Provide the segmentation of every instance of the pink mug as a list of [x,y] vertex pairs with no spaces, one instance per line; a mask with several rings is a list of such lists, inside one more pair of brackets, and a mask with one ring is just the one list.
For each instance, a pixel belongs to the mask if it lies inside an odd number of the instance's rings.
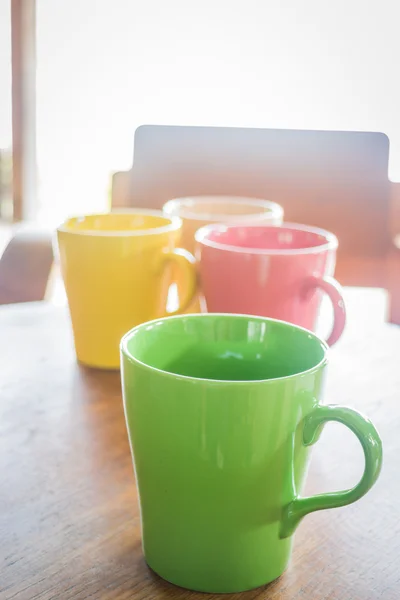
[[340,285],[332,276],[334,272],[338,240],[333,234],[318,228],[285,223],[281,226],[255,225],[209,225],[198,230],[195,237],[197,245],[196,255],[198,260],[201,285],[208,312],[251,314],[284,320],[311,330],[315,329],[321,301],[321,291],[327,293],[333,305],[334,319],[332,330],[327,341],[331,346],[339,339],[344,329],[346,318],[345,308]]

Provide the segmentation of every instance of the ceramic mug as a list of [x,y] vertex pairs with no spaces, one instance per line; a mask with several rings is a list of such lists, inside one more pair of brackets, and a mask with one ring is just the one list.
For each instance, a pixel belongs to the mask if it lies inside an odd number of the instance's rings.
[[[164,204],[163,211],[167,216],[179,216],[183,221],[182,234],[180,243],[183,247],[193,254],[195,245],[195,234],[198,229],[210,223],[239,223],[260,222],[278,225],[282,223],[283,215],[283,208],[279,205],[270,201],[248,197],[214,195],[212,196],[197,196],[172,199]],[[200,312],[203,298],[201,297],[189,307],[187,312]],[[180,297],[186,293],[185,282],[178,277],[178,296]]]
[[[239,315],[197,314],[162,319],[138,326],[124,337],[121,344],[121,361],[124,405],[140,500],[144,556],[149,566],[163,578],[179,586],[199,591],[219,593],[244,591],[268,583],[282,574],[290,558],[293,534],[300,520],[310,512],[347,505],[361,498],[375,482],[380,472],[382,457],[381,440],[371,422],[350,408],[321,404],[327,361],[327,344],[310,332],[288,323],[257,317]],[[360,481],[353,489],[303,498],[301,494],[310,446],[316,441],[323,425],[329,421],[337,421],[349,427],[361,442],[365,456],[365,471]]]
[[327,294],[332,302],[334,314],[332,330],[327,341],[330,346],[339,339],[343,331],[346,319],[345,308],[341,288],[333,277],[338,239],[331,233],[317,228],[285,223],[280,227],[261,225],[212,225],[201,229],[196,233],[198,266],[202,291],[209,312],[219,312],[251,314],[284,320],[313,331],[316,326],[323,292]]
[[178,217],[167,218],[161,211],[134,210],[90,215],[68,219],[57,231],[61,268],[66,290],[72,323],[77,359],[87,366],[110,369],[119,368],[119,344],[122,336],[135,325],[166,314],[167,293],[172,280],[172,264],[176,265],[181,277],[186,281],[186,296],[176,311],[185,310],[195,296],[196,286],[196,275],[193,256],[186,251],[175,247],[179,238],[182,223]]

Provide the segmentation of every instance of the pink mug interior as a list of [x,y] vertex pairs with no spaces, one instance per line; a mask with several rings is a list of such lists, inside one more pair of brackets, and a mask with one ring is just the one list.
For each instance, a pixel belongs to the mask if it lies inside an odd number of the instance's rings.
[[214,247],[240,251],[240,249],[257,252],[292,253],[308,251],[313,252],[337,247],[337,240],[334,235],[321,229],[297,225],[285,224],[281,226],[265,226],[261,225],[249,226],[238,226],[210,225],[199,230],[195,238],[199,242]]

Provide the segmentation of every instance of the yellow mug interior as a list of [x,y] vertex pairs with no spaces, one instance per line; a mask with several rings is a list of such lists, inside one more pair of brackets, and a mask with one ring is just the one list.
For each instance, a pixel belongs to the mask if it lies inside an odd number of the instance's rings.
[[116,212],[78,216],[69,219],[58,229],[72,233],[99,235],[115,234],[117,232],[121,234],[134,235],[140,235],[152,233],[161,233],[175,230],[180,228],[180,218],[170,218],[163,216],[161,212],[142,211],[135,211],[133,212]]

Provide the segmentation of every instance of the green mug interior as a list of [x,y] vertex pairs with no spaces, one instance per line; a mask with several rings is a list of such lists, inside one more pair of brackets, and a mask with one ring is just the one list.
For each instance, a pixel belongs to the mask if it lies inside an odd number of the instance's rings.
[[121,351],[128,359],[146,366],[169,374],[198,379],[225,381],[247,381],[272,380],[289,377],[316,369],[325,361],[328,347],[323,341],[309,331],[288,323],[260,317],[222,314],[197,314],[165,318],[139,325],[123,337],[121,344]]

